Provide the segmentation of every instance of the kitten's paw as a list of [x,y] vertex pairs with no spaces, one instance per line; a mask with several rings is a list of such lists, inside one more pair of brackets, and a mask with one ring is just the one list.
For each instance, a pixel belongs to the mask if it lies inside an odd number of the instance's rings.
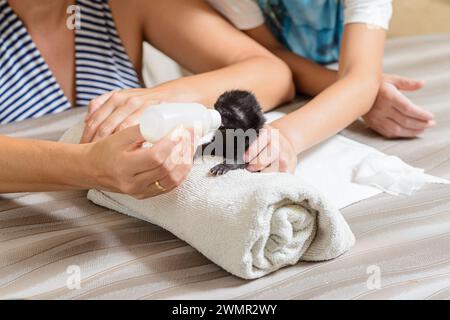
[[226,163],[222,163],[215,166],[210,169],[210,175],[214,176],[218,176],[226,174],[227,172],[231,170],[231,169],[230,165],[224,164]]
[[226,163],[222,163],[220,164],[219,164],[210,169],[210,175],[217,176],[223,175],[230,171],[230,170],[245,169],[247,165],[248,164],[242,164]]

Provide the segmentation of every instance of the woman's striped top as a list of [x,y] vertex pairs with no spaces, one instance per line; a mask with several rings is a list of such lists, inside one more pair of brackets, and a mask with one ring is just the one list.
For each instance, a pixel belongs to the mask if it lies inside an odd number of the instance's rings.
[[[40,53],[24,25],[8,4],[7,0],[0,0],[0,124],[3,124],[60,112],[68,110],[71,105]],[[104,93],[117,89],[133,88],[142,87],[139,78],[125,51],[116,29],[108,2],[108,0],[76,0],[77,10],[80,14],[79,27],[75,29],[75,62],[76,106],[86,106],[90,100]]]

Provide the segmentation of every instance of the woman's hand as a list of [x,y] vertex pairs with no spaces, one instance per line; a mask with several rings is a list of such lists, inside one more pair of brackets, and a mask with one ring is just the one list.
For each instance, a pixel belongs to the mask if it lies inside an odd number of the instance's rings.
[[133,126],[100,141],[88,145],[87,157],[89,164],[88,170],[94,178],[95,187],[103,190],[124,193],[139,199],[151,197],[170,191],[182,183],[189,173],[192,166],[194,151],[194,139],[191,131],[180,128],[176,129],[150,148],[142,147],[144,141],[137,126]]
[[297,163],[297,156],[290,142],[281,132],[281,131],[272,125],[266,125],[260,132],[258,137],[250,146],[244,156],[244,161],[249,164],[247,168],[249,171],[256,172],[260,171],[265,172],[285,172],[294,173]]
[[388,138],[410,138],[415,137],[422,133],[427,129],[435,125],[434,116],[429,112],[416,105],[400,92],[400,90],[409,91],[415,91],[421,89],[425,83],[420,81],[416,81],[403,77],[391,75],[385,75],[384,80],[373,107],[363,118],[369,127],[380,134]]
[[157,89],[126,89],[109,92],[94,99],[90,103],[88,109],[88,113],[85,120],[86,125],[82,136],[81,143],[95,142],[123,129],[133,126],[139,123],[140,116],[146,107],[164,102],[163,101],[163,94]]

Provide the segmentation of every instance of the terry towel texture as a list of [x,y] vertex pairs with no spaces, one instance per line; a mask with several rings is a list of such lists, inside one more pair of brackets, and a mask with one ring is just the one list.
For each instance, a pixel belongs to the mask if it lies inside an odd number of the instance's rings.
[[[242,170],[231,172],[221,177],[212,177],[208,175],[209,169],[220,160],[212,158],[207,158],[196,163],[187,180],[179,187],[170,193],[153,198],[139,201],[125,195],[91,190],[88,194],[88,198],[95,203],[117,211],[161,226],[191,245],[211,260],[232,274],[247,279],[258,278],[285,266],[295,264],[300,260],[307,261],[322,261],[335,258],[348,250],[355,242],[354,235],[337,208],[330,203],[312,186],[295,176],[287,174],[255,174]],[[78,125],[67,132],[61,140],[74,143],[79,141],[83,125]]]

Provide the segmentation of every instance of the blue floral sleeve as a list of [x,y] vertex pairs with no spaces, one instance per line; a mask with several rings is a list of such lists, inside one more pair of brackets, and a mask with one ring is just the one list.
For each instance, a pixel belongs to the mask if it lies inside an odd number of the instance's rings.
[[339,0],[257,0],[258,4],[264,13],[267,24],[276,37],[293,52],[299,55],[322,64],[330,63],[338,60],[341,41],[344,25],[344,4]]

